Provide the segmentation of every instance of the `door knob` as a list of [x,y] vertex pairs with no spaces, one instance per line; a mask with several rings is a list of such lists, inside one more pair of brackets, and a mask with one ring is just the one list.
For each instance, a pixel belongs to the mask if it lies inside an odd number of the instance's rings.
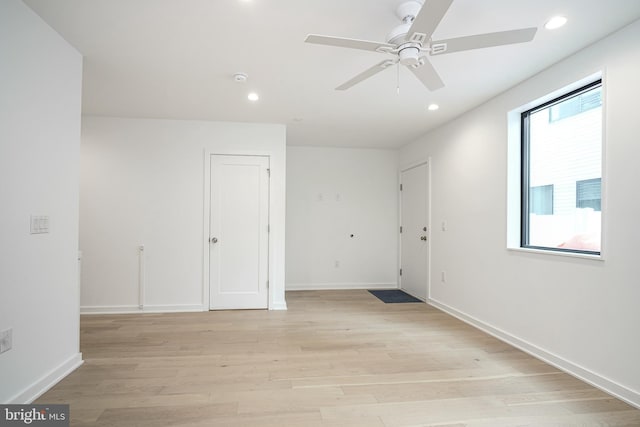
[[212,237],[209,239],[210,243],[214,243],[214,244],[218,242],[218,239],[216,237]]

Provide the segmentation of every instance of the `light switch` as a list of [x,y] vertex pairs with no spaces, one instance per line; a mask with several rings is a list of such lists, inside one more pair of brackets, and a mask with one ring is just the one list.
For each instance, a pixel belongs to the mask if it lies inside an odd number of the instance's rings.
[[33,215],[30,218],[30,234],[42,234],[49,233],[49,216],[37,215],[39,216]]

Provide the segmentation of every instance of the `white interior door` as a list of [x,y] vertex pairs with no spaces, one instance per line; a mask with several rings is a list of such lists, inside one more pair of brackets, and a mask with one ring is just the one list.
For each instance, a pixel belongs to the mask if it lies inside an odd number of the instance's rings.
[[401,235],[401,267],[400,286],[402,290],[422,300],[426,300],[428,295],[428,251],[429,247],[428,212],[428,165],[425,163],[401,172],[401,224],[402,230]]
[[264,309],[268,307],[268,272],[269,164],[268,156],[244,156],[212,155],[211,160],[209,266],[210,309]]

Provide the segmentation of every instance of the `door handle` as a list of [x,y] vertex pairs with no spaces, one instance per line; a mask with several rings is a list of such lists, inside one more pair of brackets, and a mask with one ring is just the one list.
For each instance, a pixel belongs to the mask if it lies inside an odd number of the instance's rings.
[[214,244],[218,242],[218,239],[215,237],[211,237],[209,240],[209,242]]

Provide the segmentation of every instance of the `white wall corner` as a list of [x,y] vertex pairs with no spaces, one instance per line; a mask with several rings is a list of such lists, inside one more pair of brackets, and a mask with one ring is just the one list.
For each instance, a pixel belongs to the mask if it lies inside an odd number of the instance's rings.
[[[16,337],[10,354],[0,355],[0,402],[21,403],[30,402],[83,362],[79,352],[78,279],[78,202],[82,83],[82,55],[66,41],[23,2],[18,0],[2,0],[0,4],[0,30],[2,40],[10,41],[0,43],[1,72],[0,89],[2,100],[0,107],[0,157],[4,165],[0,169],[0,181],[4,183],[0,191],[4,208],[0,225],[0,250],[3,254],[1,272],[0,329],[11,328]],[[48,235],[31,235],[28,224],[33,214],[49,217],[51,226]]]

